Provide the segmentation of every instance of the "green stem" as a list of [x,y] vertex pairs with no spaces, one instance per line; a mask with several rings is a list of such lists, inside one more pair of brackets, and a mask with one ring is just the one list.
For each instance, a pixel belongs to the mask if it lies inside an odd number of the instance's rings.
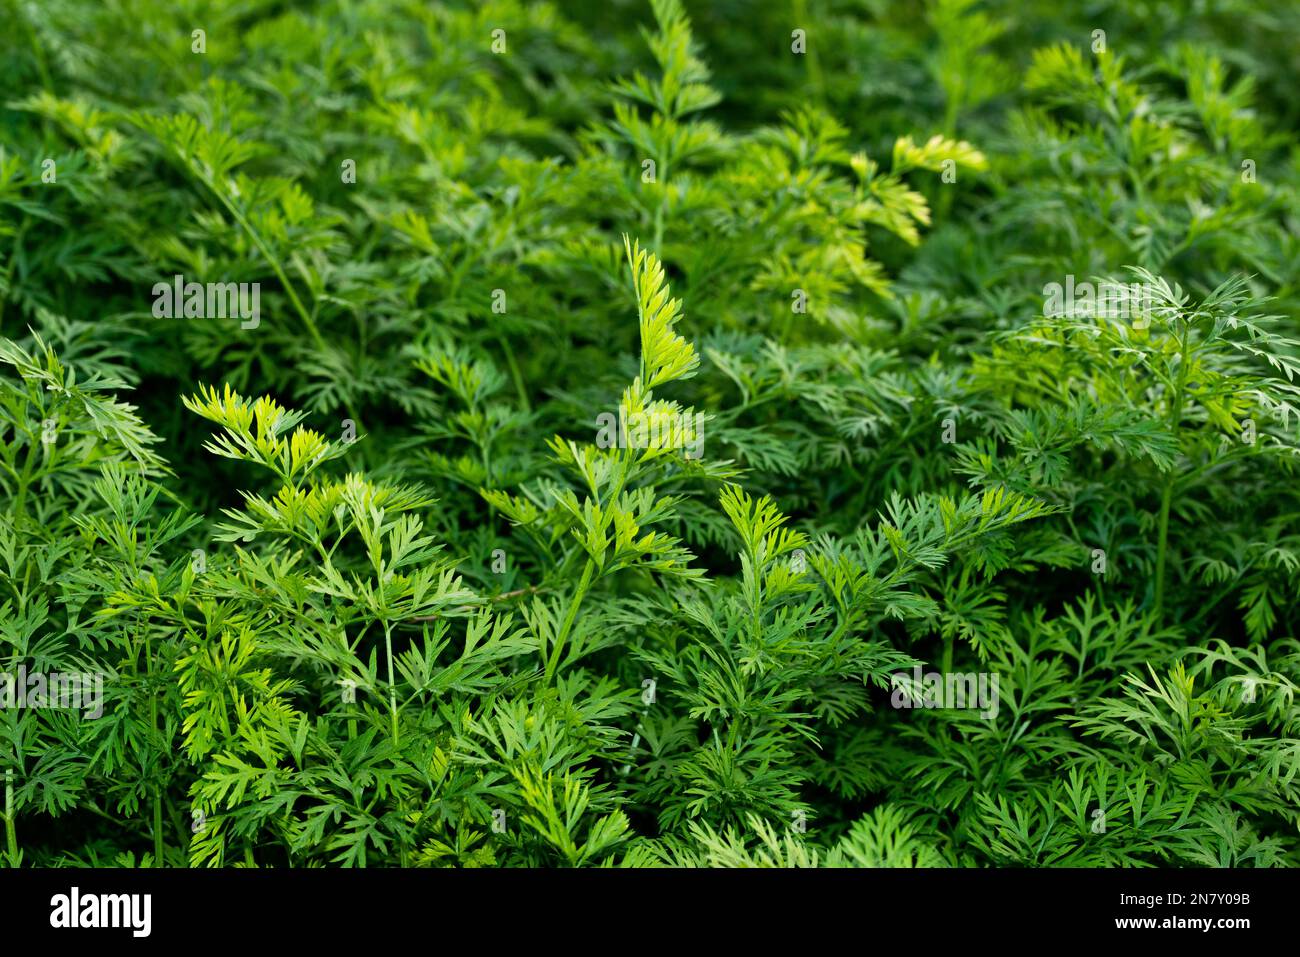
[[[655,212],[654,223],[654,241],[653,250],[656,256],[662,260],[663,255],[662,250],[666,196],[666,183],[661,180],[658,184],[661,193],[660,200]],[[663,173],[663,167],[659,168]]]
[[29,435],[29,443],[22,473],[19,479],[14,502],[14,512],[15,516],[21,515],[26,517],[25,500],[35,467],[36,450],[39,440],[36,433],[32,431]]
[[[1167,561],[1169,519],[1173,490],[1177,474],[1172,466],[1162,491],[1158,530],[1156,577],[1153,607],[1155,615],[1158,619],[1162,615]],[[1179,369],[1175,384],[1169,424],[1174,440],[1175,448],[1178,448],[1178,436],[1182,415],[1187,377],[1189,332],[1184,328],[1180,344],[1180,355]]]
[[205,179],[204,181],[218,200],[248,235],[275,273],[305,325],[318,349],[327,352],[327,347],[313,319],[303,305],[280,263],[260,235],[242,214],[213,183]]
[[5,776],[5,827],[6,843],[9,860],[11,865],[16,865],[18,858],[18,844],[16,833],[13,780],[13,769],[6,769]]
[[398,716],[394,670],[394,660],[391,637],[391,624],[385,619],[384,624],[386,649],[388,662],[387,661],[388,680],[390,687],[390,710],[391,732],[394,745],[398,744],[399,736]]
[[505,356],[522,408],[525,413],[531,412],[531,406],[519,367],[513,350],[504,334],[497,331],[496,336]]
[[[390,714],[390,726],[393,743],[396,749],[399,742],[399,733],[398,710],[394,669],[394,659],[391,635],[391,623],[385,618],[384,623],[384,631],[387,660],[388,681],[390,688],[389,698]],[[405,832],[398,834],[399,866],[403,868],[407,867],[408,859]],[[405,798],[398,798],[399,818],[404,821],[407,817]]]
[[1154,612],[1158,618],[1161,614],[1163,602],[1169,517],[1172,495],[1172,477],[1167,479],[1162,492],[1158,529],[1158,546],[1154,603]]
[[594,575],[595,566],[589,557],[585,564],[583,573],[556,639],[546,667],[545,676],[546,683],[550,684],[560,663],[564,647],[576,617],[577,612]]
[[153,826],[155,867],[164,867],[164,851],[162,809],[162,799],[161,788],[153,796]]
[[[164,855],[165,851],[162,822],[162,808],[163,786],[160,781],[153,796],[153,830],[155,867],[164,867]],[[144,634],[146,663],[146,678],[151,680],[153,663],[151,642],[146,621]],[[158,724],[157,696],[151,693],[149,697],[151,726],[156,733],[161,733]]]
[[805,30],[806,49],[804,54],[808,64],[808,74],[812,93],[816,100],[823,100],[825,91],[824,80],[817,54],[816,39],[806,35],[811,23],[821,22],[820,17],[816,16],[810,18],[808,14],[808,5],[806,0],[795,0],[794,7],[794,18],[795,26]]

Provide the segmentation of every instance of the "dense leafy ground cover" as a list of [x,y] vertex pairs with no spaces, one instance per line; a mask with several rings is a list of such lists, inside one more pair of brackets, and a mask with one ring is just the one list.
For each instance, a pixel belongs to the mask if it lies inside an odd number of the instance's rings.
[[[5,859],[10,865],[497,865],[1271,866],[1300,864],[1297,425],[1300,179],[1293,6],[1246,0],[1064,4],[1031,0],[614,2],[4,0],[0,56],[0,727]],[[81,707],[57,699],[57,676],[80,679]]]

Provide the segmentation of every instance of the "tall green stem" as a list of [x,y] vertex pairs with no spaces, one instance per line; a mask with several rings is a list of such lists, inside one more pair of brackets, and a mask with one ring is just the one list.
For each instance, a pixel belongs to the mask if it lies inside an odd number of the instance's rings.
[[[1153,608],[1157,619],[1162,615],[1165,586],[1169,519],[1174,485],[1177,478],[1176,468],[1172,467],[1166,478],[1162,492],[1158,531],[1156,576]],[[1188,332],[1185,327],[1182,332],[1179,354],[1179,369],[1176,379],[1169,423],[1170,430],[1173,436],[1175,449],[1179,447],[1178,438],[1183,411],[1188,362]]]
[[390,707],[391,733],[394,745],[398,744],[399,736],[399,729],[394,666],[394,660],[391,636],[391,623],[385,619],[384,624],[387,659],[388,682],[390,687],[389,701]]
[[583,573],[556,638],[545,670],[545,679],[548,685],[553,678],[560,663],[565,644],[574,622],[577,612],[594,575],[595,566],[589,557],[585,564]]
[[40,443],[36,432],[30,432],[29,437],[29,442],[22,472],[17,484],[16,494],[14,500],[14,514],[26,517],[25,504],[27,492],[35,470],[36,456],[36,449]]
[[[163,785],[160,781],[153,795],[152,805],[154,852],[154,867],[165,867],[164,856],[165,849],[162,824],[162,809]],[[153,660],[151,642],[146,621],[144,639],[146,664],[145,669],[147,682],[151,684]],[[158,723],[157,695],[149,693],[151,726],[157,734],[161,734]]]
[[[385,618],[384,623],[384,633],[387,658],[387,667],[389,688],[390,730],[395,749],[399,742],[399,726],[394,665],[394,658],[391,634],[391,623]],[[407,841],[405,832],[398,834],[399,865],[405,869],[408,863]],[[401,819],[406,820],[406,798],[398,798],[398,805]]]
[[663,254],[662,248],[665,219],[666,193],[666,182],[664,178],[666,174],[666,167],[660,167],[660,180],[659,184],[660,194],[659,203],[655,210],[654,221],[654,254],[662,259]]
[[804,54],[807,61],[810,86],[815,97],[819,100],[824,98],[825,84],[817,53],[817,44],[820,38],[806,35],[810,25],[821,21],[817,15],[809,17],[807,0],[795,0],[793,13],[795,26],[805,30],[806,47]]
[[5,810],[4,814],[5,824],[6,846],[11,865],[16,863],[18,859],[18,844],[16,834],[13,779],[13,769],[6,769],[5,776]]
[[531,412],[531,406],[520,369],[515,354],[506,337],[502,332],[496,330],[495,335],[503,351],[522,409],[526,413]]
[[153,827],[155,862],[156,867],[164,867],[164,850],[161,788],[155,792],[153,800]]
[[203,180],[219,201],[246,233],[275,273],[319,350],[325,352],[327,348],[314,320],[298,297],[296,290],[279,262],[261,236],[237,207],[208,179]]

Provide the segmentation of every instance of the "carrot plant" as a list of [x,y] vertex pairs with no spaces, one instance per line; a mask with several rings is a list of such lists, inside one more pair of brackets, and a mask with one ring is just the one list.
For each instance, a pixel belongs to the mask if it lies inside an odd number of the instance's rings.
[[0,1],[0,398],[0,859],[6,867],[1294,866],[1300,863],[1298,390],[1294,53],[1268,4],[940,0],[901,4],[353,0],[291,5]]

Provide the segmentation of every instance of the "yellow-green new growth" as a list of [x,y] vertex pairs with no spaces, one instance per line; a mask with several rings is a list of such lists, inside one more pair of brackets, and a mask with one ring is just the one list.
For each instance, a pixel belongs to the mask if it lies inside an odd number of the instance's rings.
[[681,317],[681,301],[670,297],[662,264],[654,254],[640,247],[639,242],[633,243],[624,235],[624,244],[632,270],[634,291],[637,297],[641,346],[641,360],[640,373],[633,391],[643,396],[661,384],[693,376],[698,369],[699,358],[692,344],[674,331],[674,327]]

